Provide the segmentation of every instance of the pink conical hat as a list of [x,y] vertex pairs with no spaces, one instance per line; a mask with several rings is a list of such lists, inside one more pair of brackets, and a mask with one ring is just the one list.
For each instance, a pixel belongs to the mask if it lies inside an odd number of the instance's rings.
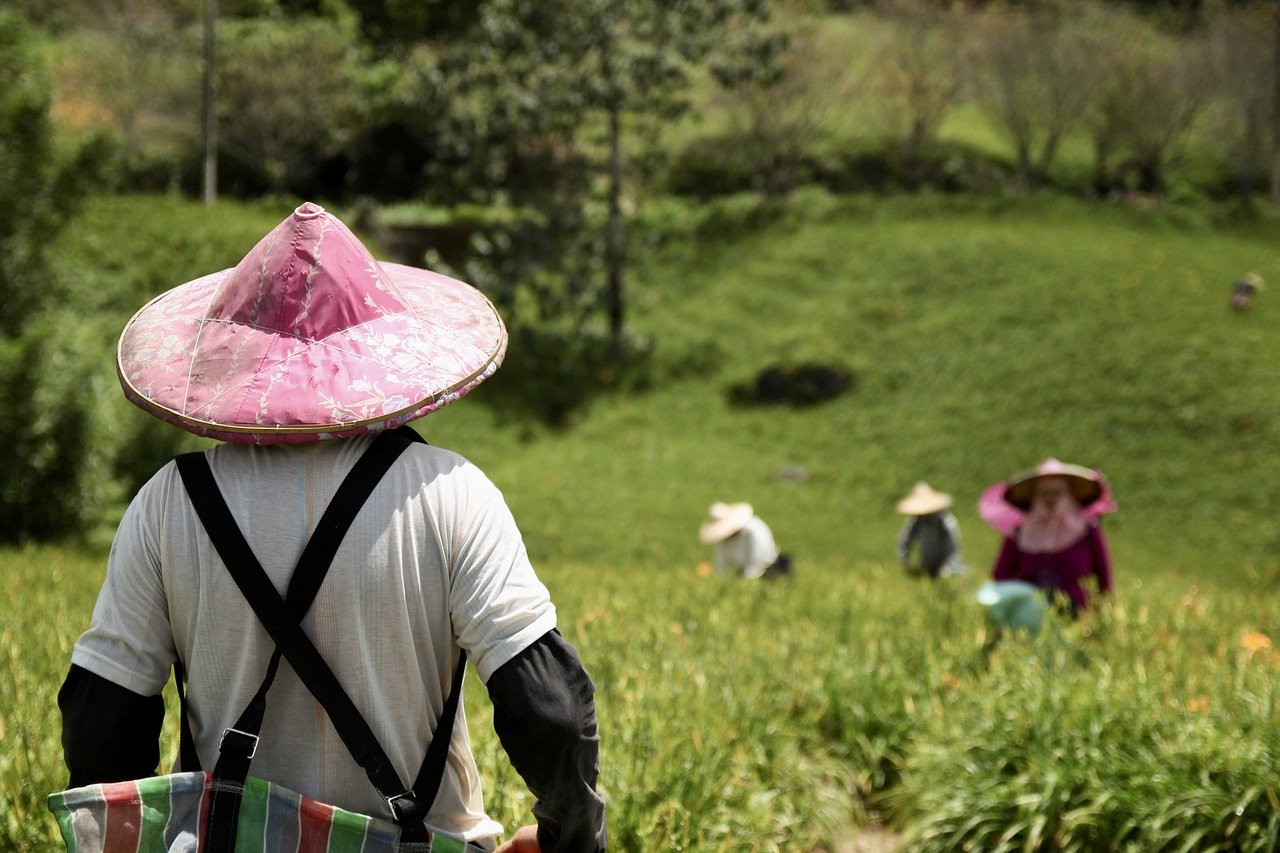
[[491,302],[470,285],[426,270],[376,261],[343,223],[317,205],[306,202],[274,229],[236,266],[178,286],[147,303],[126,325],[118,346],[118,371],[126,396],[145,411],[193,433],[236,442],[266,444],[343,437],[401,425],[458,399],[496,371],[506,349],[506,329]]

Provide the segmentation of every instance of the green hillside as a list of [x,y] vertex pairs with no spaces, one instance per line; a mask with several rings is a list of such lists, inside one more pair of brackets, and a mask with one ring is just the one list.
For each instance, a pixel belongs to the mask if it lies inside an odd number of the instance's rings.
[[[1247,315],[1228,309],[1229,284],[1248,268],[1272,279],[1279,270],[1275,226],[1212,227],[1199,217],[1052,200],[978,202],[919,199],[834,201],[815,196],[776,212],[717,213],[658,248],[636,252],[641,267],[631,283],[637,327],[657,337],[659,352],[713,348],[722,354],[716,372],[600,404],[569,431],[521,444],[511,432],[493,431],[482,406],[459,405],[420,425],[432,439],[475,457],[504,488],[536,556],[686,569],[697,556],[693,530],[711,500],[751,500],[799,560],[861,566],[891,560],[892,501],[922,477],[955,494],[972,559],[985,566],[998,541],[976,518],[975,500],[984,486],[1050,454],[1102,468],[1112,479],[1122,510],[1109,521],[1121,580],[1170,569],[1201,577],[1275,576],[1280,535],[1275,516],[1280,487],[1269,464],[1280,435],[1280,307],[1266,291]],[[774,361],[840,361],[856,370],[855,391],[811,409],[734,409],[723,389]],[[809,471],[808,483],[778,480],[777,471],[799,465]]]

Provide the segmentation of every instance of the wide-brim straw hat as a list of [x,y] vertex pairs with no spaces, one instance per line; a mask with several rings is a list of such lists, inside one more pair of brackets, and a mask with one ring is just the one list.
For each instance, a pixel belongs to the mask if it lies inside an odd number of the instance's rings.
[[1241,283],[1246,284],[1257,290],[1261,290],[1265,288],[1265,283],[1261,276],[1254,272],[1250,272],[1243,275],[1241,279]]
[[914,516],[928,515],[945,509],[951,506],[952,500],[951,495],[934,490],[927,482],[918,482],[909,494],[895,505],[898,512],[905,515]]
[[755,514],[750,503],[737,503],[731,504],[716,502],[711,505],[708,518],[700,528],[700,540],[704,545],[716,544],[725,540],[742,530]]
[[1021,473],[1010,480],[1004,491],[1004,500],[1015,507],[1026,511],[1031,506],[1035,483],[1044,477],[1058,476],[1066,479],[1070,491],[1081,507],[1087,507],[1101,497],[1105,489],[1105,480],[1099,471],[1049,458],[1033,469]]
[[118,344],[118,372],[126,397],[147,412],[192,433],[233,442],[267,444],[343,437],[399,426],[460,398],[493,373],[504,356],[508,333],[492,303],[474,287],[428,270],[376,261],[346,225],[317,205],[306,202],[261,240],[236,267],[207,275],[161,294],[138,311],[125,327]]

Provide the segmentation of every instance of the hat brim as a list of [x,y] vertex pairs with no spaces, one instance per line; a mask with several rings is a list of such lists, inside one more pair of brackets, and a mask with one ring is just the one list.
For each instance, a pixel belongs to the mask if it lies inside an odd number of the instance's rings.
[[730,515],[721,518],[709,520],[703,523],[699,532],[700,541],[705,545],[719,544],[742,530],[754,515],[753,509],[748,508],[744,509],[738,508]]
[[1004,492],[1005,501],[1023,511],[1030,509],[1036,482],[1047,477],[1062,477],[1067,481],[1069,490],[1082,508],[1087,507],[1099,499],[1105,490],[1099,472],[1080,466],[1063,464],[1060,470],[1048,472],[1031,471],[1019,476],[1009,483]]
[[904,515],[914,516],[929,515],[948,508],[953,504],[950,496],[944,493],[934,495],[910,496],[896,503],[897,512]]
[[493,304],[471,285],[429,271],[393,263],[379,264],[406,310],[382,315],[319,340],[309,340],[245,324],[211,319],[206,315],[229,269],[181,285],[148,302],[126,325],[118,346],[117,370],[126,396],[145,411],[195,434],[236,442],[264,444],[344,437],[401,425],[438,409],[468,393],[498,368],[506,350],[507,332]]

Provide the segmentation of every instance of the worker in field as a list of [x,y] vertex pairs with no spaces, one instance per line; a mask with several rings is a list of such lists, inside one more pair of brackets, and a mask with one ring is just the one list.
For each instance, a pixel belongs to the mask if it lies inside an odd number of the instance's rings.
[[791,577],[792,564],[789,556],[779,551],[770,528],[755,512],[749,503],[729,503],[716,502],[711,505],[707,518],[700,528],[700,539],[703,545],[715,545],[714,570],[718,573],[733,571],[745,579]]
[[[299,207],[233,268],[191,281],[146,304],[126,326],[118,346],[118,372],[127,397],[149,414],[221,444],[166,464],[134,497],[117,531],[91,624],[72,649],[70,672],[59,694],[65,758],[74,790],[50,799],[64,829],[91,850],[92,834],[160,783],[139,784],[134,799],[96,783],[149,777],[158,765],[163,689],[174,666],[184,687],[182,755],[166,783],[159,833],[188,832],[204,850],[233,849],[250,816],[257,849],[298,849],[355,831],[350,850],[436,849],[599,851],[606,845],[603,799],[597,794],[598,736],[592,684],[575,650],[557,631],[556,609],[529,562],[522,538],[499,490],[463,456],[425,444],[405,424],[460,398],[497,370],[506,348],[506,330],[490,302],[471,286],[425,270],[376,261],[340,220],[309,202]],[[497,845],[503,828],[486,814],[459,694],[468,657],[492,699],[497,736],[536,799],[532,823]]]
[[1116,508],[1104,476],[1099,471],[1049,458],[1035,468],[989,488],[980,505],[980,514],[1006,535],[992,572],[995,581],[1022,581],[1043,589],[1059,608],[1075,616],[1090,607],[1089,589],[1092,585],[1100,596],[1112,592],[1112,570],[1107,543],[1100,525],[1100,516]]
[[897,503],[896,508],[899,513],[908,517],[898,538],[897,555],[901,566],[910,573],[926,575],[931,578],[962,573],[965,568],[961,554],[959,525],[949,508],[952,504],[951,495],[933,489],[928,483],[918,482],[908,495]]
[[1257,274],[1250,271],[1234,284],[1232,289],[1231,304],[1234,309],[1242,311],[1251,308],[1255,296],[1264,287],[1264,280]]

